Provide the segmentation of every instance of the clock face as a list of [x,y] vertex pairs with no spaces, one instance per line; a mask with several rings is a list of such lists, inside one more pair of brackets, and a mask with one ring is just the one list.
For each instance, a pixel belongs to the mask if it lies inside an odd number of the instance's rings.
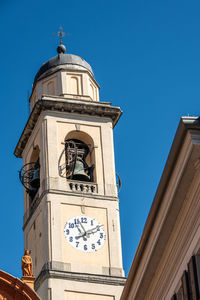
[[76,216],[74,217],[69,219],[66,223],[64,227],[64,234],[66,239],[68,243],[76,249],[86,252],[94,252],[98,250],[104,245],[106,238],[106,236],[103,225],[93,218],[86,216]]

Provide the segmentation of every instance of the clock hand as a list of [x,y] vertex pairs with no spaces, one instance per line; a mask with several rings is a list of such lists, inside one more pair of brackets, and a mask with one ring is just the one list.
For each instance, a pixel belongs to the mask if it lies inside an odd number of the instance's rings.
[[92,234],[94,234],[98,231],[97,230],[95,231],[91,231],[87,233],[88,237]]
[[75,236],[76,241],[77,240],[81,238],[82,237],[84,241],[87,241],[86,233],[80,235],[79,236]]
[[[97,225],[97,226],[84,232],[85,233],[75,237],[77,239],[81,238],[82,236],[83,238],[83,240],[86,241],[88,237],[89,239],[90,235],[96,232],[97,232],[98,228],[102,227],[104,225]],[[96,230],[95,232],[93,231]]]
[[76,226],[80,234],[82,234],[82,232],[77,224],[76,225]]
[[81,222],[78,224],[80,224],[84,232],[85,234],[86,232],[86,231]]
[[86,241],[87,241],[86,232],[81,222],[79,223],[84,231],[84,234],[82,234],[82,232],[78,226],[77,224],[76,226],[77,228],[80,233],[80,235],[75,237],[75,239],[79,239],[79,238],[83,237],[83,240]]
[[98,225],[95,227],[86,231],[82,223],[80,221],[79,225],[80,224],[84,232],[84,233],[83,235],[79,227],[76,225],[77,228],[81,234],[81,235],[74,237],[77,239],[78,239],[82,237],[83,237],[83,240],[86,241],[87,239],[88,237],[89,239],[89,234],[95,233],[94,230],[98,230],[99,228],[103,226],[104,225]]
[[86,231],[86,235],[88,232],[90,234],[95,232],[92,231],[96,230],[100,229],[99,228],[103,226],[104,225],[97,225],[97,226],[93,228]]
[[83,235],[82,232],[77,224],[76,225],[76,226],[78,230],[81,235],[79,236],[74,237],[77,239],[80,237],[83,237],[83,240],[86,241],[87,239],[85,236],[85,232]]
[[84,238],[82,239],[86,241],[87,240],[85,232],[84,234],[76,236],[75,237],[76,241],[77,240],[81,238]]

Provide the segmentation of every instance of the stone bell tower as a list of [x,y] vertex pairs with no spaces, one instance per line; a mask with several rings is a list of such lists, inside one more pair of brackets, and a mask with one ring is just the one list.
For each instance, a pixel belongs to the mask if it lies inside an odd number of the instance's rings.
[[24,187],[24,220],[23,224],[24,236],[24,249],[30,249],[33,261],[35,281],[35,290],[43,300],[71,299],[76,300],[119,300],[125,282],[122,259],[119,211],[119,203],[116,184],[113,139],[113,129],[121,115],[120,108],[114,107],[109,103],[99,101],[99,87],[95,79],[91,66],[79,56],[65,53],[65,46],[61,44],[57,49],[58,54],[47,62],[42,65],[35,77],[30,101],[31,107],[31,113],[14,152],[16,156],[23,159],[23,166],[20,172],[20,179]]

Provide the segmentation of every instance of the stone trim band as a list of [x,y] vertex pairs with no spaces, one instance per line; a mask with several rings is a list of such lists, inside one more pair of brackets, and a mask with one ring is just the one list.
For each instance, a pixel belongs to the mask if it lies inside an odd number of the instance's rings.
[[14,153],[16,157],[20,158],[22,157],[22,153],[32,132],[39,117],[42,111],[46,111],[48,110],[56,112],[61,112],[83,114],[91,116],[103,117],[111,119],[114,127],[118,121],[122,113],[119,107],[114,107],[110,105],[110,103],[107,104],[99,102],[100,103],[88,101],[74,100],[61,98],[45,97],[47,96],[41,98],[43,99],[37,101],[31,113],[21,136],[15,149]]

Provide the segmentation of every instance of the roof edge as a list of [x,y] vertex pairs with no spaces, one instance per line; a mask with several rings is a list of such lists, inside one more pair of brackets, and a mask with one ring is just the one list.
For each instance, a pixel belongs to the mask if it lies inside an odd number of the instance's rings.
[[79,66],[89,71],[94,78],[94,74],[92,68],[88,62],[86,61],[81,57],[77,55],[73,54],[65,53],[67,54],[61,53],[57,55],[53,57],[41,65],[40,69],[38,71],[35,76],[34,80],[34,84],[40,79],[42,75],[44,76],[45,73],[51,72],[51,69],[53,69],[59,66],[70,65]]
[[15,293],[13,300],[14,299],[18,298],[19,295],[24,297],[23,298],[23,299],[27,299],[40,300],[39,296],[36,293],[30,286],[23,281],[16,277],[15,277],[8,273],[2,270],[0,270],[0,279],[1,289],[3,285],[4,286],[6,290],[7,293],[9,294],[9,293],[8,289],[12,290],[12,296],[13,294],[13,290]]
[[142,257],[147,243],[152,229],[156,219],[161,203],[163,194],[164,194],[167,187],[176,162],[178,157],[178,154],[180,150],[184,139],[188,130],[191,129],[200,129],[200,117],[181,117],[175,136],[173,140],[171,148],[159,183],[146,221],[144,227],[137,249],[129,272],[125,286],[120,299],[127,299],[129,290],[136,275],[139,265],[140,261]]

